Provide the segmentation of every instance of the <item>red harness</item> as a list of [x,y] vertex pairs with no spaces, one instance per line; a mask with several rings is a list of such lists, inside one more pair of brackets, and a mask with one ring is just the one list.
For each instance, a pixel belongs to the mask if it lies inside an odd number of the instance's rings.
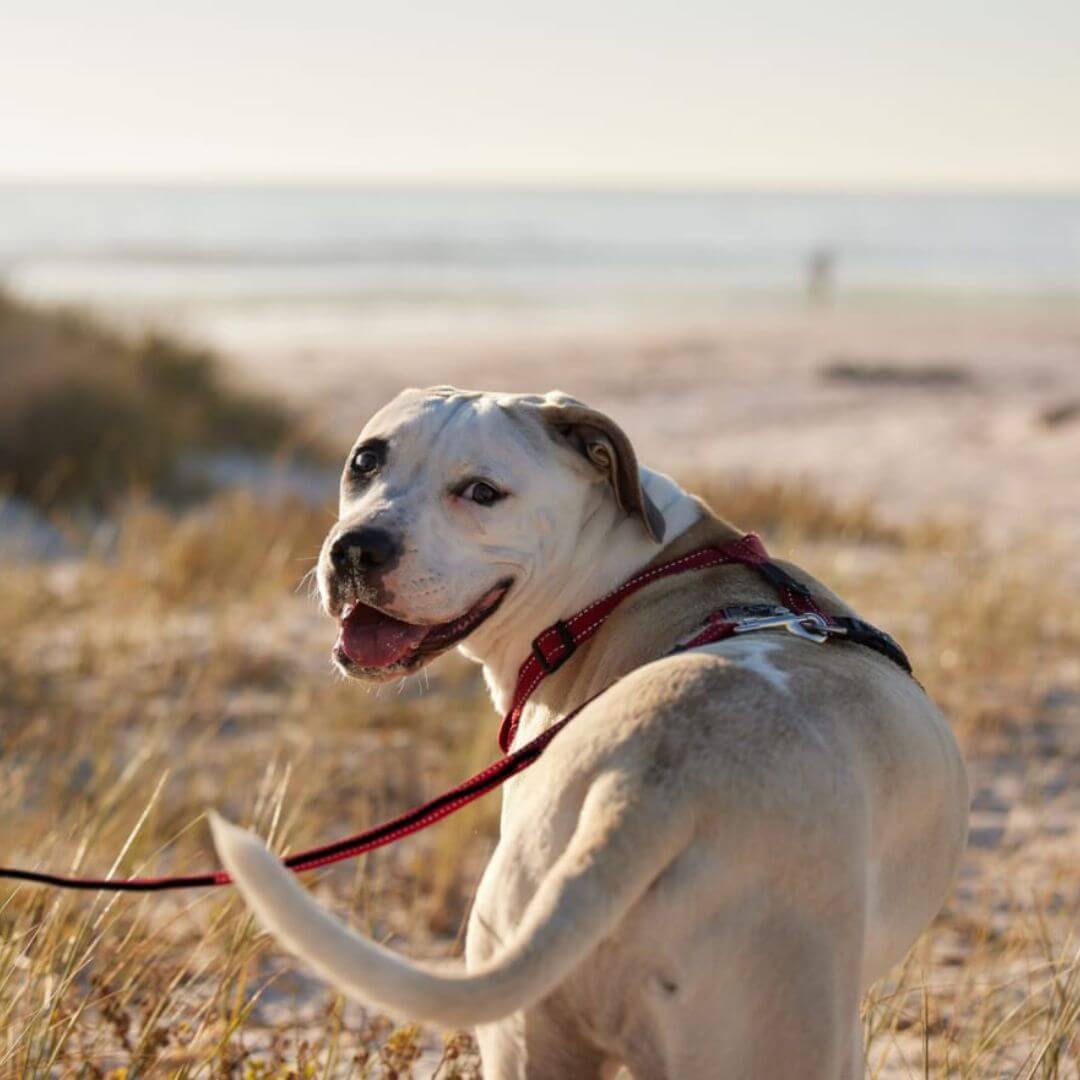
[[[704,548],[640,573],[565,621],[561,620],[542,632],[532,643],[532,651],[519,670],[515,692],[498,734],[504,756],[455,788],[391,820],[335,842],[294,854],[282,860],[285,866],[298,873],[354,857],[424,829],[504,783],[536,761],[557,733],[599,695],[589,698],[522,747],[511,751],[523,709],[533,692],[546,677],[559,669],[585,641],[594,635],[621,602],[645,586],[672,575],[734,563],[751,568],[777,588],[782,607],[763,605],[724,609],[711,614],[701,629],[678,645],[674,651],[688,650],[750,631],[779,628],[821,643],[832,637],[865,645],[887,656],[910,674],[911,666],[897,643],[888,635],[857,618],[826,615],[816,603],[808,589],[771,560],[758,536],[750,534],[721,546]],[[196,875],[122,879],[69,877],[38,871],[0,867],[0,877],[73,889],[143,892],[223,885],[231,881],[224,870]]]

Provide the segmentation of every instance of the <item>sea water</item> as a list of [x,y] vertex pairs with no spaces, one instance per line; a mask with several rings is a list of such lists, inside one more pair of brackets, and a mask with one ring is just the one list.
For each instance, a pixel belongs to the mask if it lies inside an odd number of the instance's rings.
[[464,338],[588,324],[627,326],[636,322],[705,319],[757,304],[850,304],[993,297],[1080,303],[1080,194],[635,191],[0,185],[0,284],[19,295],[94,306],[125,317],[179,326],[227,346],[296,346],[384,340]]

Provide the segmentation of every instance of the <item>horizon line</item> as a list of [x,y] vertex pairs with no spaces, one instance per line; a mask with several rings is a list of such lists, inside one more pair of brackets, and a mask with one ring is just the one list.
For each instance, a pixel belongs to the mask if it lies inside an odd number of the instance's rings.
[[0,188],[99,188],[280,190],[305,191],[389,191],[548,194],[761,194],[936,195],[1039,196],[1080,197],[1080,181],[1047,184],[992,181],[935,182],[819,181],[803,182],[759,180],[739,182],[707,181],[665,181],[602,179],[556,180],[528,180],[519,178],[434,180],[407,177],[390,179],[341,178],[109,176],[41,176],[0,174]]

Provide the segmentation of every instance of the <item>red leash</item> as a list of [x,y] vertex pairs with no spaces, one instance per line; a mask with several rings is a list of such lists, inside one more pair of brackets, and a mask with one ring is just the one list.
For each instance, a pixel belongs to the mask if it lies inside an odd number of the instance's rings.
[[[622,601],[645,586],[671,575],[728,564],[740,564],[753,569],[777,589],[786,611],[755,618],[742,618],[723,610],[710,617],[700,631],[678,649],[698,647],[750,630],[782,628],[820,642],[833,635],[877,650],[911,673],[905,654],[890,636],[857,618],[825,616],[806,587],[771,561],[759,538],[752,533],[719,547],[703,548],[640,573],[565,621],[561,620],[541,633],[532,643],[532,651],[519,670],[514,696],[500,728],[499,744],[505,755],[460,785],[399,816],[357,834],[289,856],[282,861],[291,871],[301,872],[342,861],[386,845],[428,827],[504,783],[536,761],[556,734],[597,696],[585,701],[521,748],[510,751],[525,704],[540,683],[568,660],[581,644],[593,636]],[[0,877],[70,889],[146,892],[225,885],[231,880],[225,871],[191,875],[118,879],[74,877],[0,866]]]
[[718,548],[713,547],[699,549],[683,557],[642,572],[580,611],[566,621],[559,621],[541,633],[532,644],[532,651],[520,668],[514,696],[499,731],[499,747],[506,754],[512,744],[524,706],[541,681],[561,667],[582,643],[594,635],[620,603],[646,585],[675,574],[732,563],[747,564],[766,561],[768,556],[759,538],[753,533]]
[[[585,702],[525,746],[495,762],[457,787],[395,818],[357,834],[325,845],[296,853],[282,860],[285,866],[298,873],[345,860],[390,843],[430,826],[495,788],[534,762],[552,739],[584,706]],[[117,879],[71,877],[24,869],[0,867],[0,877],[77,890],[104,890],[122,892],[150,892],[224,885],[232,880],[225,871],[190,875]]]

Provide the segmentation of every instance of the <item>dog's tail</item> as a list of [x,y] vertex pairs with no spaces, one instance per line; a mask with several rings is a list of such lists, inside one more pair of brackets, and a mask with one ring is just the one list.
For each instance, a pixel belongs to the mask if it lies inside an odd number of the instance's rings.
[[352,931],[317,903],[256,837],[211,814],[214,841],[223,863],[263,926],[347,995],[413,1017],[452,1026],[470,1026],[494,1021],[530,1005],[555,988],[617,925],[684,844],[690,833],[684,815],[652,805],[637,785],[612,776],[597,779],[585,801],[573,838],[533,895],[510,938],[494,957],[470,974],[438,974],[425,970]]

